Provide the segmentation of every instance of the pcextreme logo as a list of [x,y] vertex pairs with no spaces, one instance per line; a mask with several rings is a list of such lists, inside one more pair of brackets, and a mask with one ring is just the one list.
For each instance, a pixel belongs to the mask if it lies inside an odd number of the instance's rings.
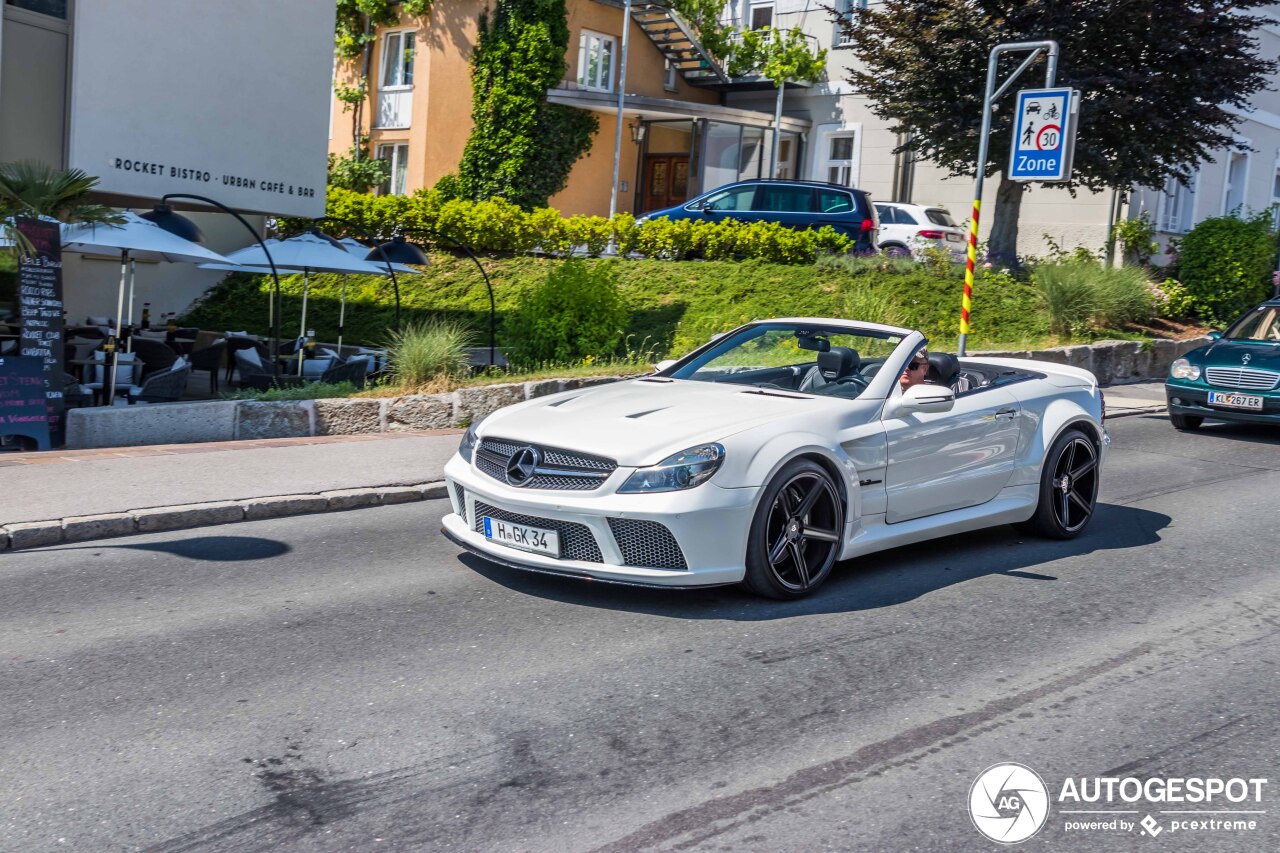
[[[1056,798],[1064,834],[1092,833],[1129,834],[1154,838],[1166,831],[1172,833],[1217,834],[1255,831],[1266,809],[1261,806],[1267,778],[1180,777],[1176,778],[1100,777],[1066,777]],[[1037,773],[1024,765],[1010,762],[993,765],[979,775],[969,790],[968,810],[974,826],[984,837],[1002,844],[1016,844],[1035,836],[1048,822],[1051,801],[1046,784]]]

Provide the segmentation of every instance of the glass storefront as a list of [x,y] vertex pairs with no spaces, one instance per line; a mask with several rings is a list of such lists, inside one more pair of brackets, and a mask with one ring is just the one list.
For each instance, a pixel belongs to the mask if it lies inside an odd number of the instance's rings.
[[67,10],[68,4],[67,0],[6,0],[5,4],[62,19],[67,19]]

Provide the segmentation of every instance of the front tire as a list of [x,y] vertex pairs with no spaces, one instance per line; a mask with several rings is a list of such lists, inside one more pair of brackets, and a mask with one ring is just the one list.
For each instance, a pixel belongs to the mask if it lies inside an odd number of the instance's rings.
[[1203,422],[1204,418],[1200,416],[1182,415],[1170,413],[1169,418],[1172,426],[1179,431],[1193,431],[1198,429]]
[[844,507],[834,480],[824,468],[810,460],[795,460],[784,467],[768,485],[757,508],[748,539],[744,586],[755,594],[779,600],[798,599],[810,593],[826,580],[840,552],[844,523]]
[[1081,430],[1066,429],[1054,442],[1046,456],[1041,479],[1037,508],[1031,519],[1020,526],[1047,538],[1065,540],[1079,535],[1091,519],[1095,509],[1099,483],[1099,456],[1097,447]]

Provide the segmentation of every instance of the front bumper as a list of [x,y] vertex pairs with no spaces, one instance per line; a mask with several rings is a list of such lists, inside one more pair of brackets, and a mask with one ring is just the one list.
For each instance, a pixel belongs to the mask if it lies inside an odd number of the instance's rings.
[[[738,583],[744,576],[746,543],[759,488],[723,489],[710,482],[686,491],[644,495],[618,495],[616,489],[634,469],[618,468],[601,488],[588,492],[540,490],[513,487],[486,475],[455,454],[444,469],[453,511],[443,519],[443,533],[459,547],[502,565],[548,573],[647,586],[694,587]],[[517,523],[560,529],[563,524],[577,531],[574,554],[556,557],[520,550],[487,539],[483,532],[482,515],[495,512],[528,518]],[[619,521],[657,523],[668,529],[683,558],[685,568],[641,566],[635,555],[646,550],[618,540]]]
[[1273,392],[1236,391],[1232,389],[1215,388],[1211,390],[1230,391],[1263,397],[1263,407],[1262,411],[1211,407],[1207,402],[1210,389],[1189,384],[1181,384],[1170,381],[1165,386],[1168,411],[1171,414],[1234,422],[1264,424],[1280,424],[1280,396]]

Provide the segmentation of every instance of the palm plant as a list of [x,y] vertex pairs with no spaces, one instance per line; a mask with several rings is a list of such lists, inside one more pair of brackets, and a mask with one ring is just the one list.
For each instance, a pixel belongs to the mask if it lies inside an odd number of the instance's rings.
[[39,161],[20,161],[0,164],[0,236],[24,251],[30,248],[15,226],[14,216],[42,216],[66,223],[119,223],[122,215],[110,207],[88,201],[88,195],[99,180],[78,169],[60,170]]

